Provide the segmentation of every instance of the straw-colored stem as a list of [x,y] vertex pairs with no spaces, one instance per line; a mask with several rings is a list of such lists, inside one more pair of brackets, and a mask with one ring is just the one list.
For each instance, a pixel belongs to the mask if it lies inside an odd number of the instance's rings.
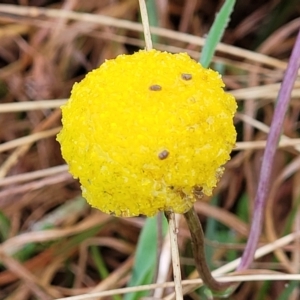
[[151,50],[152,48],[152,42],[150,30],[147,9],[146,5],[145,0],[139,0],[139,3],[141,16],[143,28],[145,41],[146,45],[146,50]]
[[213,291],[223,291],[228,288],[231,287],[231,283],[219,282],[215,280],[210,271],[206,261],[205,254],[204,235],[201,224],[195,211],[193,206],[189,211],[184,214],[186,220],[190,231],[192,244],[192,249],[195,260],[197,270],[201,278],[207,287]]
[[169,231],[171,247],[172,262],[173,268],[173,273],[175,288],[176,300],[183,300],[182,287],[181,276],[180,261],[178,247],[177,236],[178,230],[176,225],[175,214],[172,212],[167,211],[169,212],[165,212],[165,214],[169,224]]

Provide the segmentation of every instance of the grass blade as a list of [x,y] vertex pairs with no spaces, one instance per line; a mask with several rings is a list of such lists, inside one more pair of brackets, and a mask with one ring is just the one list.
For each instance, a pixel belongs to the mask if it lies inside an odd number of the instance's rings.
[[206,68],[209,66],[217,46],[217,45],[220,41],[223,35],[229,21],[229,18],[233,10],[233,8],[235,4],[235,0],[226,0],[220,11],[217,15],[215,20],[208,34],[207,39],[203,48],[201,55],[200,61],[199,61],[202,65],[202,66]]
[[[157,262],[157,243],[158,239],[157,234],[157,215],[153,218],[147,218],[144,226],[140,235],[137,247],[135,259],[135,263],[133,269],[132,276],[129,282],[128,286],[137,286],[142,285],[149,284],[153,282],[154,274],[156,268]],[[126,300],[133,300],[140,299],[148,294],[147,290],[146,292],[131,293],[126,295],[124,298]],[[163,226],[163,235],[165,236],[167,229],[167,223],[164,217]]]

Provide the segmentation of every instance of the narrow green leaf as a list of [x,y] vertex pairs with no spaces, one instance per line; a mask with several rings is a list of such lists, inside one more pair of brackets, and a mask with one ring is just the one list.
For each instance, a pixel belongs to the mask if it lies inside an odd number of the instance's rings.
[[99,274],[102,279],[106,278],[109,274],[109,271],[108,271],[105,263],[103,259],[102,255],[97,246],[91,246],[91,255],[97,269]]
[[278,300],[283,300],[290,299],[290,297],[293,292],[296,288],[299,288],[299,281],[294,281],[290,282],[290,283],[286,285],[286,287],[283,291],[279,296],[277,299]]
[[[147,12],[148,12],[149,25],[155,27],[159,27],[158,17],[157,10],[157,6],[156,1],[152,0],[148,1],[146,1]],[[153,43],[157,43],[159,40],[159,36],[152,34],[151,35],[152,41]]]
[[[157,262],[157,243],[158,239],[157,234],[157,216],[152,218],[147,218],[144,226],[141,232],[137,246],[134,265],[131,278],[128,284],[129,287],[143,285],[152,283],[154,278],[154,273],[156,268]],[[124,300],[135,300],[140,299],[148,295],[148,291],[144,291],[146,292],[130,293],[125,295]],[[167,229],[167,223],[164,217],[162,226],[163,228],[163,236],[165,236]]]
[[8,237],[9,231],[10,233],[9,227],[10,229],[10,222],[8,218],[6,216],[1,210],[0,212],[0,242],[5,241]]
[[[101,279],[104,279],[108,277],[109,276],[109,272],[107,268],[104,260],[100,250],[98,246],[91,246],[91,255]],[[114,295],[113,294],[112,299],[117,300],[121,300],[121,297],[118,295]]]
[[248,207],[249,199],[248,195],[245,192],[240,198],[237,204],[236,215],[243,221],[247,223],[249,223],[249,211]]
[[220,42],[226,28],[229,22],[230,18],[229,18],[233,10],[233,8],[235,4],[235,0],[226,0],[220,11],[217,15],[215,20],[209,32],[204,46],[201,55],[200,61],[199,61],[203,67],[207,68],[209,66],[215,51],[218,43]]
[[265,281],[259,289],[259,290],[256,296],[257,298],[257,300],[264,300],[264,299],[268,298],[268,291],[270,290],[271,286],[271,282],[269,281]]

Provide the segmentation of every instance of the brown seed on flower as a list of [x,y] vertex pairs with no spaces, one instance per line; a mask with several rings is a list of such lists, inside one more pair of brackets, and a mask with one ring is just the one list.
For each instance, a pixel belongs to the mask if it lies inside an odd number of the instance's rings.
[[170,153],[166,150],[164,150],[158,154],[158,158],[161,160],[163,160],[167,158],[169,154]]
[[184,73],[182,73],[181,76],[182,79],[185,80],[191,80],[192,78],[192,74]]
[[203,195],[203,191],[202,193],[203,188],[199,186],[194,186],[193,191],[193,193],[196,197],[201,198]]
[[159,85],[155,84],[156,85],[151,85],[149,89],[153,91],[159,91],[163,88]]

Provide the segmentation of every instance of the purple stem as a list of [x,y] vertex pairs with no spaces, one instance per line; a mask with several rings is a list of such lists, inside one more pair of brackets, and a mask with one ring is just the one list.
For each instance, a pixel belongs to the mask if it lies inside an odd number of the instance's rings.
[[265,205],[269,190],[271,172],[274,158],[282,129],[284,119],[288,106],[292,91],[300,66],[300,31],[299,31],[286,71],[278,96],[278,99],[270,129],[264,154],[260,173],[260,177],[256,196],[255,200],[255,204],[251,228],[246,247],[243,253],[240,265],[238,266],[237,270],[244,270],[248,268],[253,261],[262,227]]

